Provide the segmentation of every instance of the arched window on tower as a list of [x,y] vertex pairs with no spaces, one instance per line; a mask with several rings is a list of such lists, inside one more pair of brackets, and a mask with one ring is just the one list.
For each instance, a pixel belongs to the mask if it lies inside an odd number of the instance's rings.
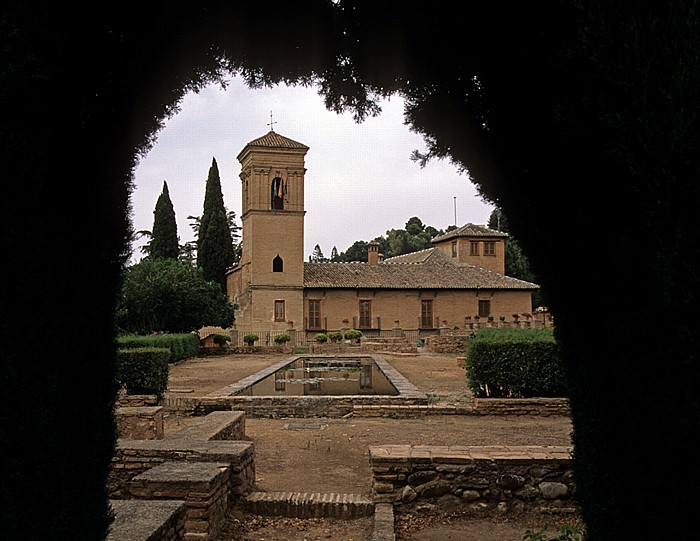
[[283,272],[283,262],[282,258],[278,255],[273,259],[273,272]]
[[284,210],[284,192],[285,188],[283,180],[281,177],[276,177],[272,180],[271,189],[271,209],[276,210]]

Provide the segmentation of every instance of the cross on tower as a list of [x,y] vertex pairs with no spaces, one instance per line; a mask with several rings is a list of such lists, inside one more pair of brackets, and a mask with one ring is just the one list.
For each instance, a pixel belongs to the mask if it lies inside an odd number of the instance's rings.
[[278,123],[277,122],[273,122],[273,114],[271,110],[270,112],[270,122],[266,125],[270,126],[270,131],[274,131],[274,124]]

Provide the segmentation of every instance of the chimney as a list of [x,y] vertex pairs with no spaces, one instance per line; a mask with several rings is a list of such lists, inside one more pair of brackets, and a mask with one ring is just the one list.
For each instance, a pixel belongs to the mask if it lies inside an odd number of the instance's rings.
[[368,242],[368,261],[369,265],[377,265],[379,262],[379,243],[375,241]]

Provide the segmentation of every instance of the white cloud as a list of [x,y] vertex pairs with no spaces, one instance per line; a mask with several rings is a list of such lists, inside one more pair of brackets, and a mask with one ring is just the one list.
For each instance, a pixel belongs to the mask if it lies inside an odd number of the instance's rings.
[[134,228],[151,230],[155,203],[166,179],[175,210],[181,243],[194,238],[186,216],[201,214],[206,180],[212,157],[217,159],[226,206],[240,217],[241,202],[238,154],[247,142],[267,133],[272,109],[275,131],[311,147],[306,157],[306,231],[305,254],[309,255],[317,243],[328,256],[335,245],[342,252],[356,240],[370,240],[393,228],[402,228],[409,217],[418,216],[425,224],[444,229],[454,222],[454,197],[457,196],[457,220],[460,225],[467,222],[485,223],[493,207],[482,201],[467,176],[445,161],[433,161],[423,168],[410,160],[411,151],[425,148],[422,139],[403,124],[403,101],[397,97],[382,102],[382,114],[357,125],[349,115],[338,115],[325,109],[322,99],[313,88],[283,86],[253,90],[234,77],[225,91],[216,85],[207,87],[197,94],[189,94],[183,99],[180,112],[167,122],[152,150],[142,159],[135,172],[135,188],[132,198]]

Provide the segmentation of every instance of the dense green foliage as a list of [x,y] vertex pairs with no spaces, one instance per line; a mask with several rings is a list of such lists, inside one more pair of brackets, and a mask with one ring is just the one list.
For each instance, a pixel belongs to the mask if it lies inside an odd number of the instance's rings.
[[274,337],[274,341],[278,344],[282,343],[283,344],[288,342],[291,341],[291,336],[285,332]]
[[143,335],[123,335],[117,338],[117,345],[121,349],[143,348],[148,347],[165,348],[170,351],[169,362],[172,363],[194,356],[199,352],[199,338],[197,334],[193,333],[180,333],[178,334],[157,334],[145,336]]
[[350,340],[356,340],[362,338],[363,334],[360,330],[352,329],[350,329],[344,332],[344,338]]
[[213,157],[206,184],[203,212],[199,226],[197,241],[197,264],[202,270],[205,279],[219,284],[222,291],[226,290],[225,272],[235,263],[235,251],[224,204],[220,178],[217,162]]
[[180,251],[175,212],[170,198],[167,184],[164,180],[162,192],[157,201],[154,211],[154,219],[151,239],[147,246],[147,252],[150,257],[157,258],[177,259]]
[[[439,230],[431,226],[427,226],[417,217],[411,217],[406,223],[404,229],[393,229],[386,231],[386,236],[380,236],[372,240],[379,242],[379,252],[387,258],[422,250],[432,246],[431,239],[444,233],[443,229]],[[337,248],[333,246],[330,261],[335,262],[367,261],[367,241],[359,240],[353,243],[346,251],[338,253]],[[314,252],[310,257],[310,261],[322,262],[326,261],[320,247],[316,245]]]
[[121,293],[117,307],[117,326],[124,333],[148,334],[154,332],[185,333],[193,331],[207,325],[229,327],[234,321],[234,308],[217,284],[204,279],[201,269],[193,268],[185,262],[164,259],[154,260],[147,258],[126,269]]
[[553,397],[566,396],[564,369],[559,350],[551,329],[494,329],[488,328],[477,331],[468,342],[466,362],[468,385],[476,397]]
[[253,345],[254,343],[255,342],[259,340],[259,336],[257,334],[253,333],[248,333],[243,336],[243,341],[248,345]]
[[128,394],[156,394],[160,396],[166,391],[168,382],[170,349],[166,348],[154,347],[140,347],[138,348],[120,349],[117,356],[116,375],[116,380],[119,385],[125,387]]

